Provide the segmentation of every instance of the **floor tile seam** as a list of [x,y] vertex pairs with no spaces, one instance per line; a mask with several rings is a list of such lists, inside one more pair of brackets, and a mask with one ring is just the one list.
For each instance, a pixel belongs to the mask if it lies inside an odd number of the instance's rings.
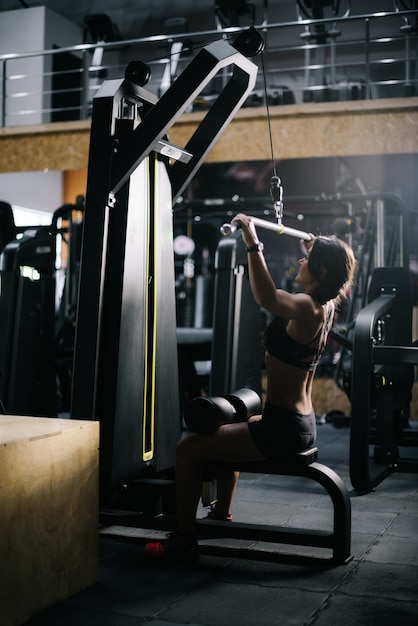
[[367,550],[354,561],[351,566],[338,582],[326,596],[318,609],[316,609],[307,623],[306,626],[312,626],[319,618],[322,612],[326,609],[333,598],[347,581],[358,569],[363,562],[365,562],[366,555],[370,552],[373,547],[378,541],[382,534],[383,533],[379,533],[369,546]]
[[350,568],[342,577],[340,581],[334,586],[326,596],[320,606],[315,610],[310,619],[304,626],[312,626],[316,623],[320,616],[328,607],[332,599],[339,593],[344,596],[344,591],[340,591],[342,587],[346,582],[348,578],[352,576],[357,570],[360,566],[363,561],[363,555],[357,559],[356,559]]
[[356,492],[353,488],[353,493],[350,494],[350,497],[354,499],[364,500],[368,498],[372,501],[379,501],[383,502],[387,500],[392,501],[395,503],[407,499],[408,501],[418,496],[418,487],[416,490],[415,487],[413,491],[408,489],[406,493],[399,493],[385,492],[381,490],[372,491],[366,492]]
[[[377,491],[374,492],[376,498],[387,499],[400,500],[406,497],[409,498],[413,498],[418,496],[418,487],[414,487],[410,489],[408,488],[409,493],[407,494],[399,492],[394,492],[396,493],[391,492]],[[405,484],[403,482],[403,487]],[[416,473],[414,476],[416,477]]]
[[338,585],[336,585],[330,592],[326,594],[326,596],[319,606],[311,615],[308,621],[302,626],[313,626],[318,620],[321,615],[328,607],[332,599],[336,594]]
[[[371,597],[379,601],[386,599],[386,597],[376,595],[350,594],[343,591],[338,591],[342,584],[339,584],[326,596],[321,604],[313,613],[310,617],[309,621],[302,626],[313,626],[318,620],[321,615],[328,607],[333,599],[338,595],[353,598],[361,598],[370,601]],[[418,605],[418,601],[412,600],[394,598],[390,597],[388,601],[395,603],[399,603],[399,605],[410,604]],[[349,571],[351,575],[353,570]]]
[[[378,545],[380,541],[385,535],[389,534],[388,531],[399,517],[405,509],[408,504],[410,500],[404,504],[401,508],[388,523],[385,528],[378,533],[368,547],[358,559],[356,566],[356,568],[363,562],[365,561],[367,556],[370,555],[374,547]],[[351,570],[350,572],[350,573],[354,570]]]
[[416,604],[418,607],[418,599],[410,598],[401,598],[386,594],[370,593],[357,593],[340,590],[335,595],[340,595],[345,597],[361,599],[365,600],[369,600],[373,598],[378,600],[385,599],[391,602],[408,603]]
[[246,585],[250,587],[257,587],[261,589],[272,590],[276,589],[282,591],[299,591],[305,593],[328,593],[322,589],[313,589],[309,586],[304,586],[288,584],[282,584],[282,580],[279,584],[274,585],[266,583],[261,582],[257,582],[249,580],[235,580],[237,581],[229,580],[218,580],[223,584],[235,586],[241,586]]
[[[284,522],[280,525],[284,525],[288,524],[297,518],[308,510],[313,508],[313,509],[317,508],[320,511],[324,511],[324,509],[319,507],[311,507],[309,502],[309,504],[303,505],[297,512],[292,515]],[[332,510],[330,508],[329,513],[332,513]]]
[[[193,585],[189,588],[187,592],[182,593],[177,597],[169,604],[164,607],[151,616],[146,619],[146,622],[150,622],[156,619],[162,619],[164,622],[165,620],[163,616],[166,612],[171,610],[175,607],[192,593],[194,593],[200,589],[207,586],[209,581],[205,579]],[[217,577],[214,573],[212,577],[212,582],[217,582]],[[200,625],[204,626],[204,624]]]
[[[406,515],[405,510],[414,497],[413,495],[410,495],[407,501],[403,504],[401,508],[396,511],[393,511],[393,516],[387,524],[381,531],[377,533],[374,540],[364,554],[364,555],[369,554],[371,550],[379,541],[386,534],[390,535],[389,530],[404,512]],[[365,534],[365,535],[370,534],[367,532],[363,533],[359,530],[356,530],[356,534],[360,535]],[[364,514],[364,511],[355,511],[358,513]],[[397,536],[396,534],[392,536]]]
[[387,531],[391,530],[390,529],[394,524],[402,515],[405,511],[407,507],[410,503],[414,497],[413,495],[410,495],[408,499],[398,511],[392,519],[387,525],[381,532],[378,537],[382,537],[386,534],[391,534]]

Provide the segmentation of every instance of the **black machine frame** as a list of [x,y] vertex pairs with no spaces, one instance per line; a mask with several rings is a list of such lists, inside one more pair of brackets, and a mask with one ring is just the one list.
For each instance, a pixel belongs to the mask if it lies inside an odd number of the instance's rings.
[[[71,418],[99,420],[101,425],[100,478],[102,499],[108,499],[125,482],[149,470],[158,473],[174,466],[174,444],[181,436],[178,391],[176,321],[174,294],[174,269],[172,243],[172,206],[194,174],[209,151],[253,88],[258,67],[226,41],[222,39],[202,48],[190,64],[159,100],[141,86],[146,82],[147,68],[140,63],[129,64],[124,79],[105,82],[94,99],[91,130],[72,390]],[[212,79],[228,67],[229,71],[222,90],[184,148],[169,144],[166,133],[189,105]],[[249,36],[244,35],[244,48],[248,47]]]
[[[124,80],[105,83],[94,100],[81,263],[71,414],[75,418],[100,420],[101,430],[100,459],[101,516],[104,521],[108,504],[112,520],[114,507],[122,505],[123,493],[151,491],[143,500],[140,518],[147,508],[153,518],[161,490],[166,490],[171,502],[173,489],[170,471],[175,467],[175,445],[181,437],[181,428],[177,360],[177,348],[172,219],[172,206],[208,151],[253,87],[258,68],[223,40],[200,51],[189,67],[158,102],[131,80],[139,66],[129,69]],[[316,451],[311,449],[304,468],[290,466],[283,471],[312,478],[323,484],[332,497],[336,511],[334,517],[335,528],[331,536],[319,540],[315,532],[279,534],[283,541],[332,548],[335,560],[344,562],[349,558],[351,509],[343,482],[313,462]],[[212,77],[228,65],[232,65],[232,73],[218,99],[183,149],[169,144],[165,137],[168,128]],[[255,316],[246,316],[242,302],[249,288],[239,272],[243,272],[243,243],[236,240],[222,242],[219,260],[220,281],[229,292],[230,336],[237,321],[245,327]],[[229,366],[212,385],[220,390],[237,383],[236,373],[229,377],[233,367]],[[237,343],[225,346],[214,341],[212,356],[220,362],[219,353],[226,349],[237,360]],[[130,110],[130,117],[123,114],[125,108]]]
[[378,268],[374,271],[368,294],[369,303],[358,313],[355,324],[352,348],[350,444],[350,477],[354,488],[364,492],[370,491],[394,471],[418,471],[418,455],[407,457],[402,448],[418,448],[417,432],[406,428],[411,389],[414,377],[413,365],[418,365],[418,346],[412,344],[412,297],[409,271],[405,268],[394,267],[390,268]]

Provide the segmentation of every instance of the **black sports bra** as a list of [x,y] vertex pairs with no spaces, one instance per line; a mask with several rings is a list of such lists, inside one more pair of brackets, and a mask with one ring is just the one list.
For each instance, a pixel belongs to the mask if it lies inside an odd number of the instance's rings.
[[[308,344],[301,344],[290,337],[287,332],[285,322],[281,317],[274,317],[266,329],[264,337],[264,345],[269,354],[283,362],[309,372],[314,371],[318,363],[320,357],[325,347],[327,336],[333,319],[334,307],[333,303],[327,304],[327,313],[325,321],[323,325]],[[321,336],[318,346],[311,346]],[[311,361],[305,361],[306,357],[313,357]]]

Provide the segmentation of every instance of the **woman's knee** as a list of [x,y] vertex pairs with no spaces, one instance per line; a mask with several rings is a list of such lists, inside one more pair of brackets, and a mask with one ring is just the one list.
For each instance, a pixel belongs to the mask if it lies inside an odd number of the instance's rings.
[[176,446],[176,456],[177,460],[191,459],[195,457],[197,453],[197,449],[199,445],[198,437],[194,434],[190,434],[192,435],[188,435],[179,441]]

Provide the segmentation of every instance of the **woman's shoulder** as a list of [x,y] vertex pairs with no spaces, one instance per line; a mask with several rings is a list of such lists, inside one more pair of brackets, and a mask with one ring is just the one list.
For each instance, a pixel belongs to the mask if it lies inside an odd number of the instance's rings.
[[324,323],[327,316],[327,310],[326,306],[315,300],[309,294],[303,293],[298,298],[300,310],[300,314],[290,319],[287,325],[287,330],[294,339],[303,343],[308,341],[317,336]]
[[270,313],[286,320],[293,320],[298,321],[303,324],[308,320],[314,321],[321,320],[323,308],[321,304],[313,299],[312,296],[305,292],[291,293],[281,290],[277,290],[277,296],[274,305],[269,309]]
[[296,305],[303,311],[310,316],[319,318],[323,315],[324,307],[323,303],[317,300],[311,295],[309,293],[301,292],[294,295]]

